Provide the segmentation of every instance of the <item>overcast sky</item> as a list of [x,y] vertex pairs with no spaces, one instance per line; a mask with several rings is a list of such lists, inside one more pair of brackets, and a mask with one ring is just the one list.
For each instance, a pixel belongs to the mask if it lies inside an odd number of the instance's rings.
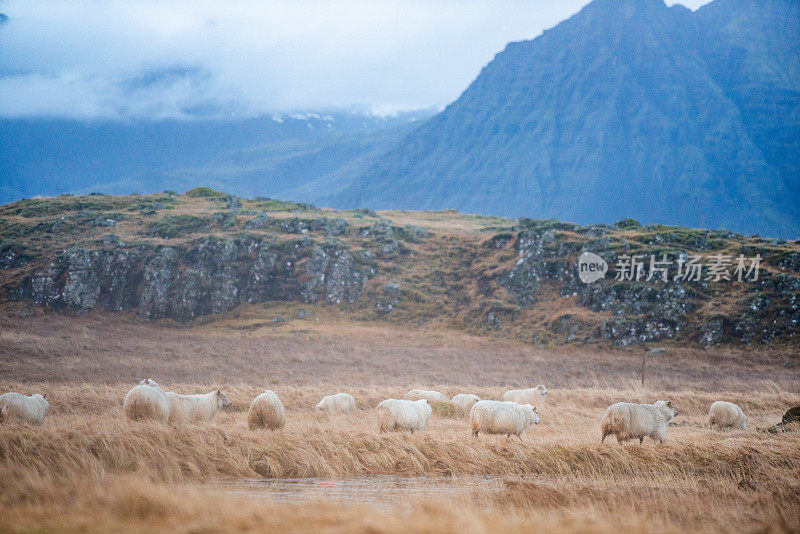
[[[0,24],[0,116],[56,116],[82,118],[171,117],[206,115],[247,116],[289,110],[361,106],[383,114],[396,110],[442,106],[456,99],[486,63],[510,41],[530,39],[580,10],[587,0],[395,0],[287,0],[283,1],[225,0],[0,0],[0,11],[9,18]],[[678,2],[695,9],[709,0],[689,0]]]

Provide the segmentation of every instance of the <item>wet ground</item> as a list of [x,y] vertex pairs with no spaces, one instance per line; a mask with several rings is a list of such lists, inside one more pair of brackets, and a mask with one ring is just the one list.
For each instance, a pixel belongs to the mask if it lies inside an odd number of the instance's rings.
[[484,494],[498,492],[504,487],[505,476],[413,477],[405,477],[390,475],[375,475],[362,477],[342,479],[311,478],[291,479],[249,479],[222,482],[218,484],[223,491],[252,496],[259,496],[279,502],[294,503],[317,501],[372,504],[392,506],[398,503],[433,497],[439,498],[460,496],[478,492]]

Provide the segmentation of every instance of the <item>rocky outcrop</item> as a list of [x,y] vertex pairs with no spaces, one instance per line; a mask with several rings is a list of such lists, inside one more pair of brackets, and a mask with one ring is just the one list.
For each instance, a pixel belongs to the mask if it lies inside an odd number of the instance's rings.
[[[594,335],[620,346],[626,346],[692,335],[698,344],[706,348],[725,341],[770,343],[777,339],[792,339],[800,333],[800,279],[790,275],[764,273],[760,281],[741,286],[746,295],[739,303],[739,311],[730,316],[716,315],[705,319],[694,317],[700,303],[714,291],[706,279],[689,282],[676,278],[674,270],[669,272],[665,282],[660,277],[647,281],[650,267],[645,261],[640,279],[617,281],[614,266],[621,255],[634,253],[649,258],[664,253],[664,248],[647,248],[651,245],[688,245],[693,248],[668,248],[673,258],[687,259],[687,250],[698,251],[713,250],[719,247],[720,240],[738,237],[721,231],[678,230],[648,234],[636,244],[605,233],[608,229],[601,227],[579,227],[553,221],[522,221],[516,242],[518,258],[513,268],[497,277],[497,282],[508,290],[521,307],[532,307],[542,295],[542,287],[547,280],[554,281],[562,298],[576,298],[579,305],[599,314],[610,314],[596,329]],[[599,255],[609,266],[610,274],[598,282],[587,284],[578,279],[575,263],[577,256],[586,251]],[[578,336],[574,326],[567,326],[562,317],[550,329],[556,333],[573,339]],[[782,255],[779,268],[793,270],[796,253]],[[575,234],[600,237],[583,241],[571,236]],[[747,250],[750,255],[770,253],[759,250]],[[493,249],[497,240],[491,239],[487,245]]]
[[17,247],[10,243],[7,244],[0,242],[0,269],[10,269],[22,267],[28,263],[29,259],[20,247]]
[[[293,203],[263,199],[246,200],[201,188],[175,202],[172,196],[76,197],[23,201],[0,208],[0,299],[29,300],[48,307],[83,312],[95,309],[134,310],[148,320],[171,318],[181,322],[230,310],[241,303],[284,301],[347,307],[348,316],[420,325],[432,320],[483,335],[501,335],[532,343],[608,343],[623,346],[666,340],[708,348],[718,345],[800,344],[800,242],[748,237],[724,231],[641,224],[633,219],[587,227],[555,220],[510,220],[435,213],[437,235],[422,227],[398,224],[382,214],[361,210],[342,212],[314,210]],[[724,254],[733,266],[750,258],[762,267],[758,277],[740,281],[734,273],[720,282],[709,276],[713,258]],[[690,263],[695,269],[701,262],[705,274],[698,279],[686,275]],[[272,322],[293,321],[293,316],[276,315]],[[112,230],[104,227],[108,220],[123,222]],[[579,273],[577,265],[580,256],[586,269]]]
[[320,245],[306,238],[279,243],[272,239],[252,236],[239,236],[226,238],[205,237],[180,246],[126,246],[120,243],[94,250],[75,248],[65,250],[52,261],[49,267],[30,276],[13,295],[18,299],[30,299],[44,305],[84,312],[100,306],[112,310],[136,309],[147,320],[168,317],[181,321],[229,310],[240,303],[273,300],[293,300],[342,304],[355,302],[363,291],[370,269],[358,261],[342,244],[330,242]]
[[727,325],[727,319],[725,316],[715,315],[704,322],[700,329],[698,342],[702,347],[707,348],[722,342],[726,333]]
[[338,245],[329,242],[322,246],[316,246],[311,257],[304,263],[304,268],[306,280],[302,287],[301,294],[305,302],[310,303],[316,302],[321,299],[330,304],[353,303],[362,293],[366,279],[366,273],[356,269],[356,260],[350,252]]
[[346,233],[349,229],[349,224],[346,220],[339,218],[331,218],[323,217],[306,219],[295,217],[291,217],[273,221],[274,226],[281,231],[286,233],[303,234],[314,231],[321,231],[328,236],[338,236]]
[[499,280],[500,285],[507,288],[516,298],[519,305],[527,308],[535,301],[543,279],[547,278],[555,280],[566,281],[570,275],[569,268],[565,256],[573,254],[579,249],[580,244],[557,238],[555,229],[547,228],[524,230],[519,233],[517,239],[518,259],[514,267],[507,276]]
[[168,316],[170,311],[169,304],[173,283],[178,272],[178,250],[171,247],[162,247],[156,253],[144,266],[143,282],[139,302],[139,314],[146,318],[150,319]]
[[383,286],[380,296],[377,298],[376,305],[377,310],[383,314],[388,314],[393,312],[399,304],[401,295],[402,293],[400,285],[395,283],[388,283]]
[[732,324],[729,336],[738,341],[748,344],[753,342],[770,343],[777,339],[783,338],[796,339],[800,333],[800,279],[784,274],[780,274],[763,279],[756,289],[751,289],[749,296],[742,302],[738,312],[732,318]]
[[793,272],[800,272],[800,253],[789,253],[777,263],[780,268],[789,270]]

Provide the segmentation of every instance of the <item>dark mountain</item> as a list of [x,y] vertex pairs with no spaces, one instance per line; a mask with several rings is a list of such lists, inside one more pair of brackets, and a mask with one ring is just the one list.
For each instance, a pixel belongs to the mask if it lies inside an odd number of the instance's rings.
[[417,119],[429,118],[429,111],[384,118],[348,112],[325,114],[308,113],[246,119],[145,120],[127,121],[84,121],[57,119],[0,119],[0,203],[38,195],[99,192],[118,194],[158,192],[167,189],[184,191],[200,184],[222,189],[238,195],[315,200],[319,189],[337,191],[343,182],[349,183],[414,128]]
[[581,223],[610,222],[629,217],[654,222],[730,228],[738,231],[797,237],[800,233],[800,2],[790,0],[717,0],[693,13],[682,6],[667,7],[662,0],[596,0],[570,19],[530,41],[511,43],[489,63],[458,100],[413,132],[349,188],[326,199],[331,205],[429,209],[454,208],[463,211],[514,216],[566,219]]

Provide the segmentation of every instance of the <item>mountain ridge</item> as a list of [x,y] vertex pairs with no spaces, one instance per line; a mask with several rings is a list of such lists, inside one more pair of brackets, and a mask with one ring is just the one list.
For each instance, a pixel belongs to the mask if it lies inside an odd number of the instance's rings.
[[[659,223],[725,227],[738,231],[794,236],[800,234],[800,223],[789,197],[799,181],[790,151],[800,137],[789,120],[800,110],[800,94],[790,88],[784,104],[787,125],[777,124],[787,140],[770,145],[768,133],[757,144],[752,140],[754,119],[743,121],[740,106],[747,92],[734,83],[721,84],[726,46],[705,50],[700,46],[727,28],[719,19],[753,18],[735,11],[734,1],[717,0],[694,13],[681,6],[668,7],[659,0],[595,0],[576,15],[532,40],[511,43],[491,61],[456,101],[406,137],[347,190],[319,200],[337,207],[364,205],[377,208],[436,209],[449,208],[480,213],[567,219],[581,223],[610,222],[627,216]],[[771,17],[797,11],[788,3],[773,0]],[[769,165],[762,154],[765,146],[779,149]],[[786,169],[774,168],[782,158],[787,159]],[[778,113],[766,113],[774,121],[782,120]],[[711,69],[709,57],[718,58]]]

